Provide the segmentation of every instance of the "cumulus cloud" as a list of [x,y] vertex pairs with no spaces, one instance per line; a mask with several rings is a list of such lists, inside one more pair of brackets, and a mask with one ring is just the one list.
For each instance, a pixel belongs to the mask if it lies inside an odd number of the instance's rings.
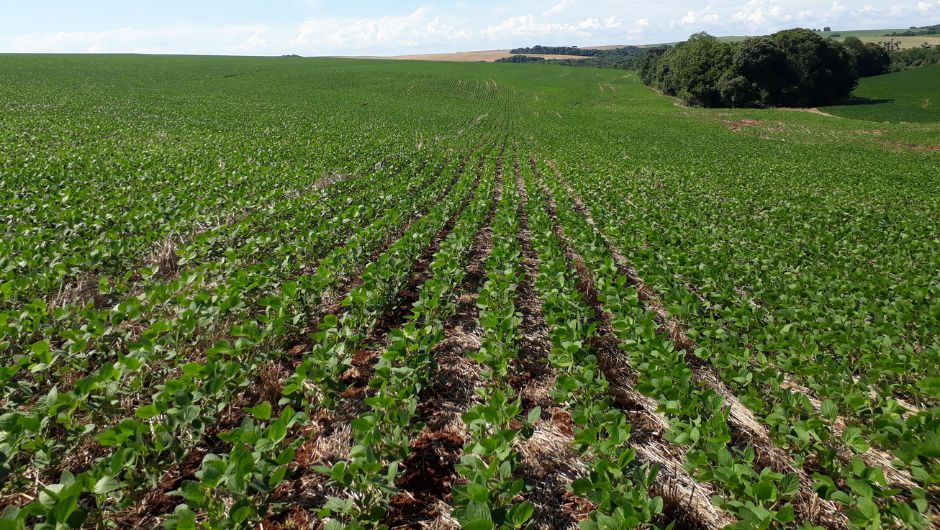
[[[483,12],[470,2],[448,8],[433,3],[401,14],[386,16],[315,16],[290,24],[251,23],[210,26],[197,23],[156,24],[152,27],[124,27],[56,32],[46,31],[27,31],[0,39],[0,51],[29,52],[95,52],[196,53],[273,55],[288,53],[311,55],[373,55],[421,53],[513,47],[540,43],[575,45],[667,42],[687,37],[690,33],[703,30],[715,34],[762,34],[793,26],[818,27],[825,25],[840,29],[875,27],[902,27],[940,23],[940,0],[899,0],[891,4],[858,4],[844,0],[724,0],[704,5],[690,2],[636,5],[618,0],[554,0],[542,4],[544,11],[528,12],[510,4],[499,4]],[[321,6],[323,0],[302,0],[310,6]]]
[[622,24],[614,17],[597,18],[593,17],[570,23],[559,23],[540,20],[531,15],[508,17],[498,24],[489,26],[482,30],[483,34],[492,37],[504,38],[515,37],[539,37],[554,36],[589,37],[593,35],[592,30],[613,30],[621,28]]
[[703,10],[688,10],[674,19],[670,26],[674,28],[686,28],[733,34],[764,34],[790,27],[820,27],[826,25],[841,29],[904,27],[915,24],[926,25],[940,23],[940,0],[920,0],[915,3],[905,3],[881,5],[854,5],[837,0],[830,2],[815,2],[811,0],[748,0],[743,2],[725,4],[719,9],[710,4]]
[[204,53],[210,49],[212,53],[231,54],[278,54],[282,53],[339,54],[410,49],[423,46],[432,47],[469,41],[475,32],[448,24],[441,16],[433,16],[428,8],[422,7],[406,15],[370,18],[311,18],[291,27],[274,27],[263,25],[228,25],[219,27],[182,25],[154,28],[121,28],[113,30],[35,33],[20,36],[11,41],[15,52],[122,52],[145,53]]
[[690,10],[680,21],[681,26],[706,25],[713,25],[720,22],[721,18],[718,14],[707,10],[701,12]]
[[245,53],[268,41],[268,31],[264,26],[246,25],[227,25],[215,27],[204,27],[188,25],[176,25],[160,28],[138,28],[128,27],[99,31],[39,32],[22,35],[12,40],[12,52],[62,52],[113,53],[118,52],[141,53],[198,53],[202,50],[220,50],[215,53]]
[[497,23],[478,28],[461,25],[433,12],[430,7],[422,7],[405,15],[397,16],[350,18],[310,18],[290,27],[275,27],[264,25],[233,25],[214,27],[191,25],[180,25],[154,28],[121,28],[112,30],[35,33],[19,36],[12,41],[13,52],[92,52],[262,54],[300,53],[312,55],[323,54],[345,55],[440,51],[492,46],[507,47],[544,41],[575,42],[582,40],[601,42],[618,36],[623,24],[615,16],[589,17],[563,22],[553,21],[549,18],[526,15],[507,17]]
[[793,16],[787,13],[781,5],[767,0],[751,0],[732,16],[733,21],[742,23],[749,28],[762,28],[772,25],[776,25],[788,23],[793,20]]
[[361,52],[375,49],[382,50],[393,49],[398,47],[413,48],[424,45],[438,45],[464,41],[472,37],[472,31],[458,28],[447,23],[439,16],[432,16],[429,8],[423,7],[405,16],[353,19],[311,19],[301,23],[294,37],[287,40],[289,44],[301,50],[320,50]]

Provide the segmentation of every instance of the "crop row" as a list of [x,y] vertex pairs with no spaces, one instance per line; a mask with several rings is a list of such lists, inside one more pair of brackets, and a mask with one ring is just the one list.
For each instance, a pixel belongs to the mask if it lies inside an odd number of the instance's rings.
[[[277,298],[270,296],[260,302],[260,310],[247,312],[248,320],[229,321],[230,339],[211,344],[192,360],[169,355],[167,361],[178,366],[158,389],[151,402],[131,406],[135,411],[134,418],[105,419],[106,429],[94,433],[84,426],[87,422],[71,421],[73,411],[85,411],[95,400],[68,399],[86,396],[89,388],[135,391],[136,385],[118,385],[123,366],[128,373],[141,373],[147,364],[164,364],[148,357],[172,350],[160,348],[133,352],[110,370],[105,366],[67,395],[54,391],[38,405],[50,408],[45,421],[39,421],[37,416],[18,414],[5,416],[10,441],[19,441],[15,446],[21,454],[42,455],[45,443],[62,443],[66,447],[88,447],[74,441],[93,434],[95,443],[110,449],[111,458],[97,460],[92,470],[78,475],[82,480],[69,485],[69,476],[64,475],[61,484],[76,491],[76,495],[64,501],[75,508],[83,491],[87,491],[89,477],[105,475],[122,485],[118,494],[109,495],[120,504],[135,497],[130,492],[152,479],[162,460],[174,454],[179,459],[205,434],[212,437],[212,418],[226,410],[253,383],[251,374],[282,355],[283,336],[300,331],[305,321],[316,317],[318,302],[326,290],[343,282],[343,275],[355,267],[356,260],[370,257],[373,248],[387,238],[391,231],[441,194],[441,187],[431,186],[422,190],[424,200],[413,201],[408,207],[391,210],[381,219],[358,232],[342,247],[320,261],[316,275],[305,275],[281,285]],[[422,239],[415,236],[415,230],[428,229],[443,213],[436,213],[430,217],[421,217],[399,241],[408,241],[413,246]],[[304,419],[302,413],[287,414],[277,430]],[[381,282],[395,279],[378,277],[367,266],[362,278]],[[400,256],[400,243],[382,256]],[[22,514],[40,511],[41,504],[33,503]],[[66,437],[57,432],[63,426],[76,434]],[[35,433],[41,429],[51,434],[47,442]],[[457,200],[445,189],[446,205]],[[372,284],[367,282],[357,292],[367,293]],[[467,178],[463,178],[461,188],[466,189]],[[377,273],[398,268],[379,268]],[[452,185],[460,177],[459,173],[453,177]],[[372,308],[360,305],[364,313]],[[88,381],[100,381],[95,385],[87,385]],[[441,212],[444,206],[431,210]]]
[[[342,303],[343,310],[339,316],[328,313],[319,326],[310,349],[286,379],[276,406],[281,409],[281,417],[270,420],[271,401],[264,401],[247,410],[253,413],[259,406],[268,418],[255,416],[262,423],[256,424],[250,417],[235,429],[224,434],[224,439],[234,445],[229,455],[208,455],[203,458],[203,468],[195,474],[199,481],[184,481],[177,493],[187,502],[180,505],[169,522],[171,527],[187,526],[203,513],[214,528],[266,515],[268,497],[284,479],[296,451],[304,441],[302,437],[288,439],[280,427],[286,417],[298,418],[301,423],[320,411],[335,409],[345,391],[343,374],[352,367],[352,356],[364,345],[379,316],[396,302],[396,297],[408,279],[412,266],[439,230],[462,208],[477,185],[477,179],[472,172],[465,172],[451,193],[415,223],[363,270],[359,284],[351,288]],[[357,468],[340,466],[329,473],[341,481],[347,469],[351,472]],[[232,498],[244,506],[237,518],[230,508]],[[241,483],[221,482],[214,469],[224,477],[240,477]],[[336,503],[328,503],[326,511],[336,507]],[[240,463],[250,459],[250,468]],[[252,486],[251,479],[263,483]],[[300,411],[295,413],[292,404]]]
[[[842,429],[840,439],[834,440],[828,430],[839,411],[831,401],[822,417],[811,407],[807,397],[794,392],[785,385],[773,385],[770,381],[782,381],[782,374],[766,359],[757,366],[747,357],[742,359],[732,341],[727,340],[726,321],[703,319],[711,325],[705,330],[695,327],[693,336],[700,339],[698,344],[693,343],[694,357],[682,351],[672,364],[660,362],[652,366],[657,370],[663,367],[659,381],[669,381],[668,390],[675,390],[676,375],[682,373],[686,359],[695,365],[705,360],[710,361],[732,392],[740,396],[753,409],[775,443],[790,447],[795,453],[794,465],[804,468],[810,461],[818,471],[812,473],[812,489],[825,501],[844,505],[849,524],[862,526],[884,519],[894,519],[913,526],[924,525],[923,514],[928,506],[924,491],[893,470],[889,458],[873,458],[859,428]],[[799,492],[798,483],[807,483],[807,479],[787,474],[775,478],[771,500],[776,502]],[[715,468],[700,476],[708,480],[730,476],[716,467],[719,462],[734,462],[719,454],[712,456],[706,452],[692,455],[697,465]],[[603,220],[605,233],[624,234],[623,223],[605,214],[605,210],[595,207],[592,211]],[[655,334],[657,325],[648,314],[642,327],[647,335]],[[727,396],[714,396],[711,401],[719,413],[727,404]],[[748,481],[761,488],[759,478],[766,476],[763,471],[752,479],[744,479],[741,488],[748,488]],[[793,498],[798,516],[801,504],[806,503],[805,494]],[[771,415],[763,416],[767,403],[775,403]],[[909,490],[906,495],[896,498],[897,486]],[[734,498],[747,498],[744,491],[734,491]],[[614,205],[606,199],[598,198],[598,205]],[[659,393],[654,386],[647,386],[645,392]],[[683,399],[675,402],[687,405],[696,401]],[[717,432],[725,431],[725,437],[735,434],[719,427]],[[692,383],[692,372],[686,369],[688,381]],[[630,304],[636,306],[638,301],[635,293]],[[679,439],[686,443],[693,432]],[[605,245],[605,241],[594,241],[595,245]],[[754,463],[754,455],[744,455]],[[755,380],[762,381],[758,386],[751,383]],[[829,426],[823,423],[828,414]],[[661,350],[668,352],[674,348],[668,347]]]

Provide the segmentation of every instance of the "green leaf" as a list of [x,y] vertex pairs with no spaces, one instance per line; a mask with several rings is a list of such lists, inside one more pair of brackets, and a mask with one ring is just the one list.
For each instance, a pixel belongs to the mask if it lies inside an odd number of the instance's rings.
[[540,419],[541,415],[541,409],[538,405],[528,412],[527,421],[530,425],[536,423]]
[[761,501],[769,501],[774,499],[776,495],[776,489],[772,483],[766,480],[762,480],[753,486],[754,497]]
[[331,477],[334,481],[343,483],[347,465],[345,461],[340,461],[335,463],[330,473]]
[[282,441],[286,436],[287,428],[284,422],[280,421],[277,421],[272,423],[269,429],[268,434],[269,439],[276,443]]
[[793,505],[787,504],[780,508],[777,512],[774,517],[777,521],[783,524],[787,524],[795,521],[795,511]]
[[489,530],[494,528],[491,511],[488,505],[484,503],[472,502],[471,500],[466,507],[462,518],[457,518],[460,520],[462,528],[466,529],[468,528],[480,530]]
[[73,513],[78,508],[78,495],[73,492],[72,494],[62,496],[56,503],[52,511],[52,515],[56,521],[67,521]]
[[489,491],[484,485],[473,483],[468,484],[466,489],[468,496],[471,500],[473,502],[485,505],[488,501],[489,497]]
[[285,476],[287,471],[287,467],[282,465],[277,468],[271,473],[268,483],[271,488],[276,488],[283,480]]
[[847,478],[846,483],[855,494],[862,497],[873,497],[874,493],[871,485],[864,481],[852,478]]
[[266,401],[248,409],[251,414],[256,418],[263,421],[267,421],[271,418],[272,410],[272,405],[267,401]]
[[241,505],[233,508],[231,512],[231,518],[235,523],[240,524],[247,520],[251,516],[254,511],[252,507],[247,505]]
[[924,378],[917,382],[917,387],[927,394],[930,397],[936,399],[940,399],[940,376],[930,376]]
[[156,406],[152,404],[144,405],[140,407],[136,410],[135,414],[139,419],[147,420],[156,416],[160,414],[160,413]]
[[106,476],[99,479],[94,485],[93,492],[98,495],[103,495],[121,488],[122,484],[114,478],[109,476]]
[[508,512],[507,517],[511,525],[516,528],[520,528],[530,519],[534,512],[534,506],[530,501],[525,501],[512,507]]
[[48,340],[43,340],[31,344],[30,349],[35,356],[43,363],[47,363],[51,362],[51,348]]
[[461,524],[461,528],[465,530],[492,530],[494,527],[493,522],[485,519],[477,519]]
[[787,474],[782,478],[778,484],[779,489],[781,494],[787,496],[795,494],[799,491],[800,485],[800,480],[798,475],[794,474]]

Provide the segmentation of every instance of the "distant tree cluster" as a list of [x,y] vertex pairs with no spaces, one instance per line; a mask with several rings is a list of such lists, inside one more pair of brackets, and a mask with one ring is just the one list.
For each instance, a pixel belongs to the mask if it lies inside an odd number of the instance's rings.
[[932,65],[940,64],[940,46],[929,46],[894,51],[890,54],[892,71],[900,71]]
[[[632,46],[613,49],[593,49],[570,46],[536,46],[512,49],[513,55],[497,62],[551,64],[558,65],[639,70],[642,80],[666,94],[679,97],[689,104],[710,107],[761,107],[780,106],[801,107],[822,106],[848,98],[860,78],[936,64],[940,64],[940,45],[901,50],[887,43],[865,43],[855,36],[846,37],[843,42],[819,34],[818,30],[790,29],[767,36],[750,38],[740,42],[726,42],[704,33],[695,34],[686,41],[675,45],[650,48]],[[584,58],[552,59],[521,54],[556,55],[573,55]],[[919,31],[937,31],[940,25],[913,29]]]
[[855,66],[859,77],[868,77],[885,73],[889,71],[891,66],[892,60],[891,56],[886,48],[875,43],[864,43],[857,37],[851,36],[845,38],[843,42],[855,59]]
[[[738,43],[723,42],[705,33],[700,33],[656,56],[651,54],[641,62],[641,78],[648,84],[667,94],[676,96],[690,104],[708,107],[759,107],[774,106],[807,107],[829,104],[846,98],[856,86],[859,77],[857,70],[858,52],[853,48],[805,29],[790,29],[764,37],[750,38]],[[862,46],[862,51],[868,54],[868,47]]]
[[936,35],[940,34],[940,24],[936,25],[921,27],[911,27],[909,30],[901,32],[892,32],[886,36],[919,36]]
[[558,65],[603,68],[634,69],[639,68],[639,62],[648,52],[650,48],[631,46],[609,49],[584,49],[576,47],[554,46],[545,46],[538,45],[530,47],[511,49],[512,54],[567,55],[585,57],[581,59],[569,58],[554,59],[516,55],[496,61],[499,62],[525,63],[530,62],[541,62]]
[[512,49],[509,53],[516,54],[560,55],[593,56],[602,50],[598,50],[587,48],[583,49],[575,46],[550,46],[534,45],[536,46]]
[[563,65],[602,68],[637,69],[639,66],[639,61],[648,53],[648,49],[632,46],[612,49],[594,50],[596,53],[583,59],[551,59],[550,63]]
[[509,57],[501,58],[496,60],[495,62],[518,63],[532,63],[539,62],[544,63],[545,59],[542,57],[536,57],[525,55],[512,55]]

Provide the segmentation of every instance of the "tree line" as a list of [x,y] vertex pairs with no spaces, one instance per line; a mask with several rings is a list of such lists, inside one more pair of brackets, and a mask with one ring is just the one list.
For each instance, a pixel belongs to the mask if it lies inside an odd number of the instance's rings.
[[727,42],[702,32],[692,35],[688,40],[674,45],[646,48],[633,46],[602,50],[569,46],[535,46],[510,50],[514,54],[575,55],[583,58],[559,59],[514,55],[499,62],[527,63],[534,62],[575,66],[618,68],[638,70],[644,82],[666,94],[678,97],[688,104],[709,107],[809,107],[833,104],[848,98],[860,78],[940,63],[940,45],[902,50],[890,50],[881,43],[865,43],[853,35],[841,41],[824,37],[814,30],[795,28],[765,36],[748,38],[739,42]]
[[774,106],[809,107],[830,104],[848,97],[857,84],[860,75],[874,75],[886,71],[891,59],[886,50],[876,45],[865,44],[857,39],[841,42],[824,38],[808,29],[789,29],[768,36],[749,38],[740,42],[724,42],[705,33],[699,33],[661,53],[650,53],[641,60],[640,75],[644,82],[669,95],[678,97],[689,104],[710,107],[759,107]]
[[891,71],[899,71],[933,65],[940,64],[940,46],[922,46],[920,47],[891,52]]
[[936,35],[940,34],[940,24],[922,27],[912,27],[908,30],[900,32],[893,32],[885,36],[921,36]]
[[[518,48],[509,51],[515,55],[497,60],[497,62],[524,63],[536,62],[556,65],[607,68],[634,69],[638,67],[639,58],[646,54],[647,49],[634,46],[621,47],[612,49],[599,49],[581,48],[570,46],[545,46],[537,45],[532,47]],[[549,59],[522,54],[557,55],[568,55],[577,56],[582,58]]]

